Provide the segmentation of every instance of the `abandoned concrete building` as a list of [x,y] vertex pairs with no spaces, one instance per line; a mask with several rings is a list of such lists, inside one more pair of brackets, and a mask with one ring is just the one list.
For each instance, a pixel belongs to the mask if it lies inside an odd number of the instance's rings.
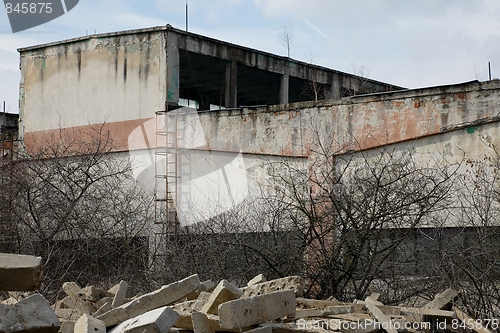
[[[19,134],[27,149],[35,142],[42,142],[45,136],[76,128],[83,129],[94,124],[102,124],[112,137],[118,154],[129,156],[136,166],[135,176],[154,192],[157,202],[167,205],[177,204],[178,217],[185,225],[214,216],[217,211],[229,209],[252,193],[251,182],[260,180],[257,170],[263,159],[276,160],[284,158],[307,165],[309,155],[307,147],[313,142],[314,128],[320,129],[321,135],[333,136],[334,150],[341,154],[348,150],[373,150],[387,145],[411,147],[418,154],[426,156],[443,152],[451,157],[477,156],[486,152],[485,143],[499,143],[500,82],[496,80],[417,89],[408,89],[216,40],[168,26],[94,35],[19,49],[21,74]],[[192,208],[208,198],[216,202],[215,191],[219,194],[220,205],[215,209],[203,208],[201,216],[194,218]],[[203,181],[216,185],[203,193]]]

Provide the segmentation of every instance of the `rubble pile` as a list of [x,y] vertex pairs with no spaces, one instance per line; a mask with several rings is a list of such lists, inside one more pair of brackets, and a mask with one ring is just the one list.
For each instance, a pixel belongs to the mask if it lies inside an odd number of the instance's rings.
[[[127,297],[128,284],[123,280],[110,289],[105,290],[92,286],[82,288],[73,282],[65,282],[62,287],[66,296],[51,306],[40,294],[34,294],[19,301],[19,294],[11,292],[12,297],[0,303],[0,332],[63,333],[202,333],[229,332],[264,333],[296,333],[333,331],[355,333],[385,332],[389,333],[406,332],[426,332],[437,329],[458,331],[466,325],[470,329],[479,333],[490,333],[486,325],[467,316],[467,314],[454,306],[458,294],[450,289],[438,294],[433,301],[422,307],[387,306],[378,301],[379,294],[374,293],[362,301],[343,303],[336,300],[314,300],[301,297],[304,289],[303,281],[298,275],[267,281],[262,274],[249,281],[245,287],[239,287],[224,279],[216,285],[211,281],[202,282],[196,274],[146,294]],[[0,259],[0,277],[2,268]]]

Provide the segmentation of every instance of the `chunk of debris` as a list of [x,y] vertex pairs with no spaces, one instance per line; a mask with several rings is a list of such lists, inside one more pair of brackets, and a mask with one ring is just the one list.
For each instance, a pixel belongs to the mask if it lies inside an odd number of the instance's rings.
[[96,310],[95,306],[90,302],[85,299],[85,293],[76,283],[72,282],[65,282],[62,287],[65,292],[68,296],[71,301],[75,304],[75,308],[82,313],[91,314]]
[[18,332],[41,333],[57,333],[60,327],[60,323],[56,315],[45,298],[39,294],[35,294],[12,305],[0,305],[0,332]]
[[286,290],[253,297],[239,299],[220,304],[218,310],[221,329],[231,329],[240,328],[263,323],[287,316],[291,317],[295,316],[295,290]]
[[129,286],[127,282],[122,280],[118,285],[118,287],[114,296],[111,306],[114,308],[124,304],[125,296],[126,296],[126,292]]
[[83,314],[76,322],[74,326],[74,333],[106,333],[106,328],[105,323],[87,314]]
[[260,283],[265,282],[267,281],[264,276],[263,274],[259,274],[250,280],[247,284],[247,286],[251,286]]
[[290,276],[288,277],[282,278],[260,283],[254,285],[248,286],[243,289],[243,298],[257,296],[272,293],[277,291],[294,290],[296,298],[302,296],[304,288],[304,283],[303,279],[299,276]]
[[113,309],[97,317],[97,319],[104,321],[107,327],[112,326],[129,319],[159,307],[168,305],[182,298],[200,286],[200,281],[198,275],[196,274],[181,280],[170,284],[150,293],[141,296],[131,301]]
[[217,314],[218,308],[219,305],[225,302],[237,299],[243,294],[241,290],[226,280],[222,280],[217,286],[211,294],[209,298],[206,302],[202,308],[202,312],[207,313],[213,314]]
[[174,323],[178,320],[179,314],[167,306],[165,306],[144,313],[136,317],[130,319],[118,325],[109,332],[111,333],[167,333]]
[[192,322],[194,331],[194,333],[215,333],[215,331],[212,327],[210,320],[208,318],[205,313],[199,312],[193,312],[191,315]]
[[13,254],[0,253],[0,291],[33,291],[39,289],[41,282],[41,266],[42,258],[34,256]]

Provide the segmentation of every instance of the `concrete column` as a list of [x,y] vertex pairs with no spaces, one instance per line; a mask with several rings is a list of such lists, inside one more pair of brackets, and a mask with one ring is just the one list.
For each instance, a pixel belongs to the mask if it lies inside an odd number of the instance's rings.
[[234,108],[238,106],[237,103],[237,64],[235,60],[227,63],[226,68],[225,83],[226,81],[225,90],[225,108]]
[[166,81],[167,93],[167,103],[171,105],[177,105],[179,101],[179,81],[180,75],[179,50],[178,35],[175,33],[167,30],[166,35],[166,51],[167,73]]
[[281,76],[280,93],[280,104],[288,104],[289,100],[289,74],[284,74]]
[[327,98],[332,99],[340,99],[341,97],[341,77],[338,73],[334,73],[331,80],[330,87],[329,96],[327,96]]

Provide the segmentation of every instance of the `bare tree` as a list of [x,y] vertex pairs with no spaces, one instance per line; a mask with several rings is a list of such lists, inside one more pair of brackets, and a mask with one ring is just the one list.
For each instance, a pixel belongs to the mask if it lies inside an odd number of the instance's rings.
[[295,38],[295,36],[293,32],[293,28],[291,25],[287,25],[283,24],[279,30],[278,28],[279,35],[278,35],[280,43],[287,49],[287,57],[290,57],[290,53],[291,45],[292,45]]
[[373,152],[340,153],[332,150],[334,141],[318,140],[309,154],[311,163],[306,170],[286,161],[274,163],[271,167],[270,180],[273,190],[266,198],[284,210],[281,214],[293,222],[293,229],[300,234],[302,247],[306,262],[304,274],[309,280],[308,295],[321,298],[332,296],[344,300],[363,299],[375,281],[391,283],[395,277],[400,277],[414,263],[415,257],[400,254],[401,248],[411,237],[417,228],[428,223],[447,206],[447,199],[452,187],[452,178],[458,167],[447,165],[440,166],[421,164],[411,150],[394,151],[388,148]]
[[[3,181],[9,184],[10,207],[2,207],[2,215],[11,217],[1,222],[8,224],[11,229],[10,237],[2,239],[2,245],[9,251],[37,254],[44,258],[44,283],[41,290],[50,298],[54,297],[64,281],[71,280],[85,283],[102,283],[110,278],[115,281],[121,278],[136,282],[135,287],[147,286],[141,281],[147,268],[148,252],[148,225],[152,219],[152,196],[139,188],[132,177],[128,156],[120,156],[115,150],[109,134],[103,130],[103,125],[97,125],[86,131],[77,130],[73,132],[61,131],[59,135],[48,137],[38,146],[33,146],[13,164],[3,169]],[[113,272],[112,278],[108,272]]]

